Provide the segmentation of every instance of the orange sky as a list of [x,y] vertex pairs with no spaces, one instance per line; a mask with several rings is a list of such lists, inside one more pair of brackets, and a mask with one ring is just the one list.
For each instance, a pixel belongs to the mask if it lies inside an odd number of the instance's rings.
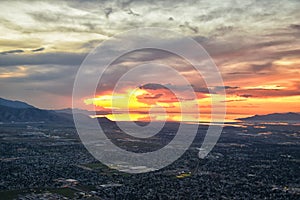
[[[245,50],[241,49],[237,54],[231,55],[226,54],[214,55],[211,57],[216,63],[222,75],[226,92],[226,120],[232,120],[236,118],[258,114],[267,114],[277,112],[300,112],[300,86],[299,73],[300,59],[293,53],[284,53],[278,58],[266,59],[268,56],[277,54],[267,46],[259,49]],[[85,106],[94,105],[96,110],[103,110],[109,113],[113,111],[117,112],[117,115],[109,115],[110,119],[125,120],[149,120],[151,116],[155,119],[160,120],[166,118],[167,120],[176,121],[180,120],[181,105],[187,107],[189,114],[184,114],[187,121],[198,121],[199,117],[195,111],[195,106],[198,106],[201,114],[200,121],[209,121],[211,109],[211,96],[205,84],[205,80],[191,66],[187,61],[181,60],[175,56],[165,55],[166,59],[163,56],[154,59],[155,62],[162,62],[174,67],[178,71],[180,75],[185,77],[193,88],[197,98],[193,100],[184,88],[184,85],[177,84],[176,79],[171,75],[166,76],[168,71],[163,72],[159,71],[155,73],[155,82],[144,82],[145,85],[139,86],[135,85],[128,81],[124,84],[125,86],[118,93],[114,93],[109,84],[114,85],[112,74],[107,73],[103,82],[110,82],[104,86],[100,83],[96,94],[96,98],[89,96],[84,99]],[[130,55],[125,56],[118,62],[112,64],[112,70],[117,69],[121,65],[125,65],[129,68],[140,65],[139,57],[147,53],[135,52]],[[253,60],[249,58],[254,51],[260,51],[261,54]],[[152,106],[165,108],[166,116],[160,111],[155,111]],[[175,92],[179,94],[180,104],[174,93],[165,87],[166,86],[173,88]],[[162,55],[162,52],[148,52],[151,57],[158,57],[157,54]],[[138,59],[134,64],[127,62],[128,59],[133,57]],[[218,86],[215,86],[212,90],[218,96]],[[131,113],[128,117],[124,112],[128,108]],[[152,74],[144,75],[141,79],[146,78]],[[147,114],[152,107],[152,115]],[[262,59],[258,60],[261,55]]]
[[[259,114],[266,114],[276,112],[300,112],[300,85],[297,68],[299,64],[299,60],[295,59],[287,59],[274,62],[273,66],[276,67],[276,72],[267,74],[252,74],[236,79],[231,80],[225,78],[227,115],[226,119],[230,120],[244,116]],[[184,99],[181,104],[173,93],[164,88],[154,89],[132,88],[128,87],[123,93],[113,94],[112,91],[107,91],[97,94],[95,98],[87,97],[84,101],[86,105],[95,105],[97,110],[103,110],[110,112],[113,110],[120,114],[116,115],[109,115],[110,119],[125,120],[149,120],[151,116],[148,113],[151,107],[154,119],[159,120],[165,119],[179,121],[180,117],[181,106],[189,107],[190,113],[185,116],[189,121],[197,121],[197,116],[194,112],[195,103],[198,103],[201,115],[200,120],[207,121],[209,117],[211,102],[210,94],[203,92],[196,92],[197,99]],[[156,112],[154,106],[164,107],[166,115],[159,110]],[[131,113],[129,117],[123,112],[128,108]],[[184,93],[181,93],[181,97],[185,98]],[[286,68],[290,68],[288,71]]]

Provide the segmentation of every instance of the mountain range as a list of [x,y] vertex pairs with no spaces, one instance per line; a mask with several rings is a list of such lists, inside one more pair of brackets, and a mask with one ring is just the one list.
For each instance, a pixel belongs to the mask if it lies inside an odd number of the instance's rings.
[[0,98],[0,105],[3,106],[14,108],[21,108],[19,109],[26,108],[33,108],[35,107],[24,102],[18,101],[9,100],[2,98]]
[[[46,123],[67,124],[74,124],[73,119],[72,112],[76,114],[81,115],[86,117],[94,112],[80,109],[72,109],[70,108],[58,110],[46,110],[37,108],[31,105],[21,101],[17,101],[0,98],[0,122],[3,123],[28,122],[42,122]],[[238,118],[237,120],[245,121],[250,122],[300,122],[300,113],[290,112],[286,113],[275,113],[264,115],[255,115],[250,117],[244,118]]]
[[286,113],[275,113],[264,115],[255,115],[250,117],[244,118],[238,118],[237,120],[252,122],[300,122],[300,113],[290,112]]
[[27,122],[37,122],[65,124],[69,124],[73,123],[73,121],[72,114],[65,113],[61,112],[57,112],[53,110],[45,110],[37,108],[24,102],[18,101],[14,101],[6,99],[0,98],[0,122],[5,123]]

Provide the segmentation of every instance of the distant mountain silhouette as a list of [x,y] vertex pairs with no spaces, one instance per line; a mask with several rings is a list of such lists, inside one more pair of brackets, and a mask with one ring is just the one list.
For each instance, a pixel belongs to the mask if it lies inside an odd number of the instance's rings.
[[100,115],[111,114],[111,112],[105,111],[92,111],[81,109],[75,108],[71,109],[73,108],[66,108],[64,109],[54,110],[55,112],[62,113],[73,114],[71,113],[75,114],[73,113],[77,114],[92,115]]
[[264,115],[257,115],[245,118],[238,118],[237,120],[245,121],[260,122],[264,121],[265,122],[300,122],[300,115],[299,113],[289,112],[287,113],[275,113]]
[[75,108],[75,109],[70,108],[66,108],[65,109],[53,110],[58,113],[59,113],[74,114],[72,113],[77,114],[83,114],[89,116],[87,115],[92,115],[94,112],[86,110],[80,109]]
[[0,98],[0,106],[3,106],[15,108],[35,108],[35,107],[24,102],[18,101],[9,100],[2,98]]
[[0,122],[10,123],[15,122],[35,122],[56,123],[62,123],[64,124],[69,123],[73,123],[73,120],[72,115],[64,113],[58,113],[54,111],[49,110],[45,110],[39,109],[24,102],[18,101],[13,101],[1,98],[0,101]]

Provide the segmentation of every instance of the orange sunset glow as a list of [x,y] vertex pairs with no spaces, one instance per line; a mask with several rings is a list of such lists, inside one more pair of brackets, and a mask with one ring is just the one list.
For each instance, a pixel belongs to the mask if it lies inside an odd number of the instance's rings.
[[[83,102],[87,105],[94,105],[96,110],[104,110],[109,112],[108,117],[112,120],[128,120],[137,121],[142,120],[146,121],[151,120],[181,121],[181,106],[189,107],[190,112],[184,114],[187,121],[210,121],[211,103],[211,98],[209,94],[201,95],[196,100],[186,100],[180,103],[174,94],[165,89],[155,90],[151,90],[128,88],[126,93],[117,94],[108,91],[103,95],[98,95],[94,98],[86,98]],[[249,86],[241,87],[232,89],[228,87],[226,96],[227,112],[226,121],[231,121],[236,118],[258,114],[266,114],[274,112],[285,112],[291,110],[295,112],[300,112],[300,95],[297,94],[298,88],[293,81],[297,79],[290,79],[288,82],[281,84],[281,75],[278,75],[277,80],[274,78],[270,85],[260,85],[248,84]],[[194,111],[195,102],[196,104],[197,102],[201,115],[200,119]],[[163,108],[165,112],[160,111],[162,110],[155,111],[155,106]],[[129,116],[124,112],[128,109],[129,111]],[[275,85],[276,81],[280,84],[281,85]],[[151,108],[152,113],[148,114]],[[261,78],[263,83],[265,79]],[[110,113],[114,110],[114,114]]]
[[[162,120],[166,119],[170,121],[181,121],[181,113],[180,115],[181,106],[188,106],[192,107],[193,102],[187,101],[182,105],[177,101],[165,103],[156,101],[154,105],[151,101],[141,101],[136,93],[130,95],[126,94],[110,95],[97,96],[96,98],[87,99],[84,101],[87,106],[92,104],[96,106],[95,110],[101,110],[102,107],[105,111],[110,111],[114,110],[116,114],[108,114],[108,118],[115,120],[129,120],[136,121],[143,120],[147,121],[150,120],[150,115],[144,113],[148,112],[153,105],[160,106],[165,109],[166,113],[157,112],[153,118],[157,120],[163,119]],[[282,97],[267,97],[263,98],[253,97],[252,98],[246,97],[241,97],[234,95],[227,97],[227,116],[226,120],[230,121],[241,116],[246,116],[258,114],[265,114],[272,113],[276,107],[276,112],[285,112],[293,107],[293,111],[300,112],[300,108],[299,104],[300,100],[300,96]],[[191,107],[191,113],[185,114],[187,121],[208,121],[210,117],[210,96],[206,98],[197,99],[201,115],[202,114],[200,119],[196,118],[196,114],[193,114],[193,110]],[[123,113],[128,108],[130,115]],[[140,91],[144,94],[149,94],[144,91]],[[155,109],[153,114],[154,116]]]
[[[176,63],[175,67],[179,72],[181,76],[185,76],[193,86],[196,99],[190,98],[188,94],[183,91],[184,85],[176,85],[176,80],[169,79],[161,83],[148,83],[140,87],[128,86],[118,93],[116,93],[111,89],[101,90],[94,96],[87,97],[83,100],[85,106],[95,106],[95,108],[88,107],[97,111],[103,111],[108,112],[106,116],[112,120],[123,121],[145,121],[156,120],[179,121],[211,121],[211,95],[201,77],[197,75],[194,71],[188,68],[189,64],[184,62],[180,62],[176,59],[168,57],[168,63]],[[219,68],[223,77],[226,93],[226,116],[225,121],[233,121],[238,118],[247,116],[267,114],[276,112],[281,113],[292,111],[295,112],[300,112],[300,108],[299,104],[300,100],[299,61],[295,56],[287,56],[267,63],[248,61],[232,64],[219,62]],[[164,85],[172,86],[180,94],[177,96],[167,88]],[[210,89],[217,92],[213,95],[218,95],[217,89],[219,86]],[[182,107],[186,108],[188,112],[182,113]],[[195,106],[197,106],[200,112],[195,112]],[[234,60],[239,59],[239,55],[231,59]],[[221,59],[217,57],[211,57],[217,61]],[[162,80],[161,75],[157,74],[157,78]],[[168,83],[173,80],[173,84]],[[180,69],[184,66],[184,70]]]

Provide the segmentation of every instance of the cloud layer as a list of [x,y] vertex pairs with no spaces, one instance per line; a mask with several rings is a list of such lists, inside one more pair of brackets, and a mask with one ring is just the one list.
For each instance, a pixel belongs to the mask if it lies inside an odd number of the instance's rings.
[[[1,35],[0,64],[1,96],[14,99],[25,100],[38,106],[46,108],[69,107],[73,81],[77,70],[87,54],[97,45],[115,34],[131,29],[141,27],[154,27],[167,28],[193,38],[203,46],[214,60],[221,72],[226,86],[228,107],[229,112],[236,113],[239,107],[245,108],[254,107],[252,113],[260,109],[264,112],[272,112],[271,107],[275,105],[279,111],[286,109],[300,111],[298,103],[300,99],[299,88],[300,18],[300,2],[296,0],[280,1],[276,2],[269,0],[257,1],[253,0],[245,1],[198,1],[194,0],[182,1],[177,0],[173,1],[122,0],[110,1],[106,0],[84,1],[1,1],[0,26]],[[200,98],[206,98],[208,91],[204,81],[196,75],[189,64],[167,53],[146,51],[134,53],[118,60],[108,72],[107,83],[101,92],[106,93],[113,88],[113,80],[117,79],[132,66],[151,61],[161,61],[172,66],[188,79]],[[156,92],[140,97],[147,101],[164,97],[159,88]],[[287,102],[288,105],[279,108],[280,102]],[[265,105],[262,99],[268,99],[269,104]],[[218,88],[212,88],[216,93]],[[162,84],[168,84],[167,80]]]

